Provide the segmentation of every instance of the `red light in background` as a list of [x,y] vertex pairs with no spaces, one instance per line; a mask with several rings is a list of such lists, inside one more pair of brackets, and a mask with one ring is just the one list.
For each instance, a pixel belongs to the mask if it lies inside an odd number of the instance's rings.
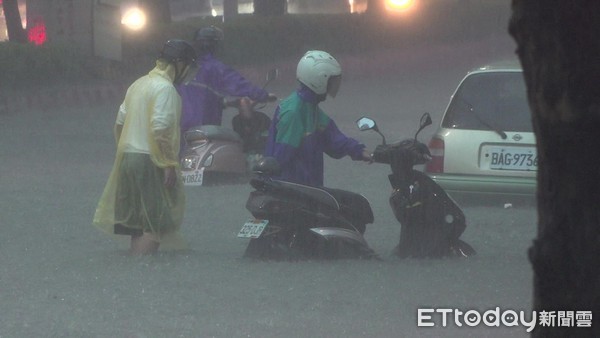
[[34,20],[34,24],[28,31],[28,40],[38,46],[44,44],[47,39],[45,22],[41,18],[37,18]]

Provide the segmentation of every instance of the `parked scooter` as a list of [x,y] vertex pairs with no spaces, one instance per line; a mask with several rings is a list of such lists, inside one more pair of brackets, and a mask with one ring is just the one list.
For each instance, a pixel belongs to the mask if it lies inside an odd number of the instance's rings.
[[[238,114],[233,119],[232,124],[234,129],[222,126],[212,125],[204,125],[193,128],[185,132],[182,136],[185,140],[185,149],[181,158],[182,177],[184,185],[195,186],[247,182],[250,176],[250,168],[260,157],[262,153],[259,142],[261,137],[265,137],[269,127],[270,119],[267,115],[255,109],[256,103],[246,98],[238,98],[231,100],[224,100],[224,107],[238,108]],[[268,72],[264,88],[272,81],[278,77],[278,70],[274,69]]]
[[364,259],[377,258],[377,256],[367,243],[363,236],[367,225],[373,222],[373,215],[369,202],[361,195],[339,189],[320,188],[271,179],[270,176],[279,175],[279,165],[273,157],[264,157],[255,168],[256,176],[249,182],[256,190],[251,193],[245,206],[255,218],[245,223],[237,237],[250,239],[244,257],[279,260],[356,258]]
[[392,172],[389,176],[389,180],[393,189],[389,201],[395,216],[401,225],[400,241],[394,250],[394,254],[402,258],[413,257],[417,258],[424,257],[436,258],[450,256],[468,257],[475,254],[475,250],[467,243],[459,239],[466,227],[465,215],[456,203],[438,184],[425,174],[413,168],[417,165],[424,164],[432,158],[427,146],[417,140],[417,136],[424,128],[432,123],[430,115],[426,112],[421,118],[420,124],[414,138],[391,144],[386,144],[385,136],[380,132],[374,120],[364,117],[357,121],[358,128],[362,131],[367,130],[374,130],[382,136],[382,144],[376,147],[373,156],[374,162],[389,164]]

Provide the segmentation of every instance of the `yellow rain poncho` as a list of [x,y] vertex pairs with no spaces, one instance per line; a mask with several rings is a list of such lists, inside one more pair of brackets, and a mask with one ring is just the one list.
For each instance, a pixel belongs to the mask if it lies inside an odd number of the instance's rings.
[[[178,157],[180,142],[181,99],[172,83],[175,73],[174,66],[157,60],[157,66],[148,74],[137,80],[128,88],[125,99],[120,108],[115,127],[115,135],[117,142],[117,152],[112,170],[95,213],[93,224],[110,234],[114,234],[114,224],[121,224],[128,228],[152,233],[161,244],[161,249],[182,249],[186,246],[178,233],[183,217],[185,202],[184,190],[180,174]],[[162,168],[175,167],[177,175],[176,185],[171,188],[164,187],[162,180]],[[126,169],[130,167],[142,168],[143,178],[138,175],[128,175]],[[137,196],[130,193],[136,191]]]

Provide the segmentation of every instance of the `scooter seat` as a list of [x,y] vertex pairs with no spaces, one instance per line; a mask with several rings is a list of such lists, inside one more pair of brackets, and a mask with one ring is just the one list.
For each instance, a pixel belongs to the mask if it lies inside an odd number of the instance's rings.
[[[358,223],[367,224],[373,223],[374,217],[370,204],[366,198],[359,194],[344,190],[322,187],[314,187],[283,181],[273,180],[278,186],[289,191],[294,191],[319,203],[328,206],[334,210],[338,210],[350,219],[358,221]],[[253,186],[257,187],[254,183]]]
[[224,127],[215,125],[203,125],[201,126],[193,127],[184,133],[184,137],[187,142],[190,143],[201,140],[213,140],[235,142],[242,142],[241,137],[233,130],[229,128]]
[[348,191],[339,189],[327,188],[322,188],[332,195],[337,200],[340,205],[340,211],[351,219],[358,221],[359,223],[370,224],[374,222],[374,217],[369,201],[362,195]]

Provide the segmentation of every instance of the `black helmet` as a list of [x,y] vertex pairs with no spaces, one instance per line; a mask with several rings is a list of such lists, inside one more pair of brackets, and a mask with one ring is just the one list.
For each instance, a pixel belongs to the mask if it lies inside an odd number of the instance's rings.
[[281,168],[277,160],[273,157],[264,157],[256,163],[252,169],[253,172],[257,174],[263,174],[269,176],[278,176],[281,172]]
[[183,40],[172,39],[167,41],[164,45],[160,53],[159,58],[163,59],[170,63],[174,64],[182,60],[186,65],[194,64],[196,59],[196,54],[194,48],[187,42]]
[[194,41],[198,47],[201,52],[213,52],[218,48],[219,42],[223,40],[224,36],[223,31],[217,27],[211,25],[211,26],[201,28],[196,31],[194,35]]

